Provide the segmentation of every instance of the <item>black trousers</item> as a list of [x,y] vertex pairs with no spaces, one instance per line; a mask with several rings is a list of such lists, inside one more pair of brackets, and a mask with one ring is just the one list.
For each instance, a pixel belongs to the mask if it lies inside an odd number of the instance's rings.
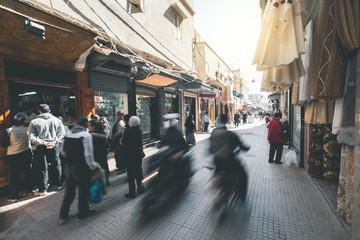
[[115,148],[114,153],[115,160],[116,164],[116,168],[120,170],[124,170],[125,168],[125,163],[123,155],[123,148],[121,147],[119,148]]
[[208,130],[209,122],[204,122],[204,132],[208,132]]
[[52,149],[47,149],[45,145],[38,145],[36,148],[34,158],[34,167],[38,170],[40,171],[39,182],[39,191],[42,192],[47,190],[48,180],[49,182],[48,166],[49,162],[51,164],[51,168],[50,171],[52,174],[51,179],[53,180],[52,184],[60,186],[61,184],[61,177],[62,173],[61,162],[59,155],[59,144],[58,144]]
[[139,164],[139,162],[135,164],[129,165],[127,167],[127,174],[129,189],[129,193],[131,194],[135,194],[135,179],[136,181],[138,189],[142,184],[143,177],[143,173],[141,163],[141,159]]
[[91,180],[90,170],[88,170],[86,166],[81,167],[75,166],[66,165],[65,170],[67,178],[65,185],[65,193],[62,204],[60,212],[60,218],[66,219],[69,213],[70,207],[75,197],[75,192],[77,186],[78,189],[78,218],[82,218],[88,216],[89,206],[89,200]]
[[283,147],[283,143],[280,143],[270,142],[270,147],[269,158],[269,162],[272,162],[274,158],[275,153],[276,151],[276,157],[275,162],[280,162],[282,157]]
[[7,155],[7,158],[10,171],[10,183],[11,195],[14,197],[18,196],[18,194],[20,190],[20,181],[19,177],[22,171],[24,174],[24,181],[27,192],[31,192],[33,187],[32,182],[31,164],[32,158],[32,153],[30,149],[20,153],[12,155]]

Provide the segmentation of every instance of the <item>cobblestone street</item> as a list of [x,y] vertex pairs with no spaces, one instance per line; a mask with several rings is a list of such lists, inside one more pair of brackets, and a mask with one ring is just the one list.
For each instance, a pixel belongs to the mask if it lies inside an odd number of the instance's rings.
[[[329,239],[350,239],[348,233],[329,206],[307,173],[302,168],[271,164],[267,162],[269,146],[266,140],[267,128],[258,122],[254,124],[242,125],[235,131],[252,147],[243,157],[249,176],[248,196],[245,204],[238,204],[226,217],[221,223],[219,214],[210,210],[212,195],[209,187],[211,183],[212,169],[211,157],[207,154],[208,138],[211,134],[196,134],[198,144],[193,148],[194,158],[193,166],[196,171],[186,191],[157,216],[152,217],[146,222],[142,221],[140,211],[141,195],[132,201],[123,197],[129,188],[124,180],[126,176],[112,174],[110,178],[111,185],[108,189],[108,194],[103,202],[91,207],[96,212],[92,216],[79,222],[72,218],[64,225],[57,224],[59,210],[62,200],[63,190],[56,193],[52,193],[45,197],[37,197],[0,207],[0,239],[147,239],[181,240],[208,239]],[[70,213],[75,214],[77,210],[74,202]],[[155,149],[146,149],[147,155],[154,153]]]

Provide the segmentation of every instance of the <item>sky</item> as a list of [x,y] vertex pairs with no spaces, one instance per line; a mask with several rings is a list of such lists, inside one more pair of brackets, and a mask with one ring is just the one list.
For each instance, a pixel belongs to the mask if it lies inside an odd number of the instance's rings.
[[[259,7],[259,1],[249,0],[250,1],[242,0],[194,0],[194,8],[195,12],[194,19],[195,30],[199,32],[202,41],[206,41],[211,47],[226,63],[230,67],[235,70],[240,68],[241,75],[248,83],[250,93],[258,92],[260,88],[262,72],[256,71],[256,65],[251,65],[253,59],[261,28],[261,11]],[[251,83],[254,78],[255,83]]]

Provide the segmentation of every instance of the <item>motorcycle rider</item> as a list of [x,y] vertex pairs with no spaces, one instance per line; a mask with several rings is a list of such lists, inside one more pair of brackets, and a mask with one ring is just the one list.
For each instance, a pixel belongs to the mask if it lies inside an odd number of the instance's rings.
[[224,114],[220,114],[220,123],[213,131],[210,137],[210,147],[209,151],[214,157],[214,162],[216,166],[215,173],[216,174],[228,179],[233,176],[236,176],[239,184],[235,187],[243,201],[246,197],[247,183],[247,175],[244,168],[241,164],[236,158],[236,154],[234,152],[235,149],[240,148],[240,150],[248,151],[251,148],[243,144],[243,143],[236,134],[232,132],[227,130],[226,126],[227,120],[227,116]]

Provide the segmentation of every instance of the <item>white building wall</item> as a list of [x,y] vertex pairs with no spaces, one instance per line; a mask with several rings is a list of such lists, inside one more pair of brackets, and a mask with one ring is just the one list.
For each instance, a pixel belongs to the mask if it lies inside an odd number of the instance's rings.
[[[193,5],[193,0],[173,0],[151,1],[143,0],[143,11],[136,11],[136,8],[126,0],[113,0],[91,1],[79,0],[61,1],[39,0],[42,3],[69,15],[69,19],[74,18],[99,29],[103,30],[104,34],[116,39],[124,45],[137,50],[142,57],[146,58],[148,53],[169,63],[168,69],[175,65],[177,69],[186,70],[192,70],[192,40],[194,36]],[[175,10],[170,5],[175,3],[181,11],[179,15],[184,14],[185,17],[181,24],[181,40],[177,39],[175,34],[174,17]]]

